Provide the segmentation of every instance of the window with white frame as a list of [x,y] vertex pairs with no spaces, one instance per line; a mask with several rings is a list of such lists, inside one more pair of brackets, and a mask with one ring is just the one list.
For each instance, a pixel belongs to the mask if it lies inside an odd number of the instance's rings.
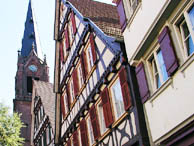
[[[73,30],[72,21],[69,21],[68,26],[69,33],[70,45],[72,43],[74,36]],[[71,20],[71,17],[70,18]]]
[[149,61],[151,76],[152,80],[152,84],[154,91],[161,87],[162,84],[168,79],[168,75],[166,69],[166,65],[165,67],[164,61],[161,50],[158,46],[157,48],[159,49],[155,49],[148,61]]
[[49,131],[49,125],[46,129],[46,133],[47,141],[47,146],[50,142]]
[[191,55],[194,51],[194,7],[190,7],[192,8],[188,9],[184,12],[183,13],[182,17],[177,21],[176,25],[178,28],[178,30],[181,36],[181,41],[184,49],[185,55],[186,57]]
[[98,118],[99,120],[100,131],[101,135],[106,132],[107,128],[106,128],[104,116],[103,111],[103,106],[101,102],[97,105]]
[[63,94],[64,98],[64,103],[65,109],[65,113],[66,115],[69,111],[67,97],[67,93],[65,91]]
[[91,70],[94,64],[93,59],[92,53],[92,49],[90,45],[89,45],[86,51],[87,55],[87,61],[89,72]]
[[88,117],[87,122],[87,127],[88,131],[89,141],[90,145],[93,145],[94,143],[94,137],[92,127],[91,121],[90,117]]
[[73,103],[75,95],[74,94],[74,90],[73,79],[71,79],[70,82],[70,92],[69,90],[71,98],[71,103]]
[[82,146],[81,138],[81,134],[80,129],[77,129],[78,133],[79,146]]
[[132,16],[132,15],[136,9],[138,5],[139,1],[140,0],[129,0],[130,7],[129,11],[130,9],[130,16]]
[[115,121],[116,120],[125,112],[124,106],[124,103],[122,94],[120,82],[119,78],[117,78],[113,83],[110,88],[110,90],[112,98],[114,112],[115,114],[114,113],[115,117]]
[[80,89],[83,85],[84,83],[84,81],[83,74],[81,64],[80,62],[78,66],[78,70],[79,84]]
[[63,44],[63,50],[64,60],[65,60],[67,56],[67,52],[66,47],[65,40],[64,38],[62,42]]

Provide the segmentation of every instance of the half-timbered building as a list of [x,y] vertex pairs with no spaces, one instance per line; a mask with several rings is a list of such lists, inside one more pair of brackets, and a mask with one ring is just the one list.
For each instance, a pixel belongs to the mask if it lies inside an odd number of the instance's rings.
[[71,0],[67,1],[61,0],[56,0],[55,32],[54,36],[56,41],[55,72],[55,79],[54,88],[56,95],[56,116],[55,139],[55,145],[73,146],[90,146],[94,145],[109,146],[126,146],[130,145],[137,146],[142,145],[149,146],[149,142],[143,114],[143,110],[140,98],[135,98],[139,95],[135,90],[137,87],[134,69],[128,65],[119,23],[117,11],[115,6],[102,3],[91,0]]
[[131,48],[126,50],[129,64],[136,67],[136,74],[141,98],[144,105],[144,109],[151,145],[178,146],[189,146],[194,145],[194,124],[193,87],[194,77],[193,78],[194,65],[194,0],[164,0],[160,1],[152,0],[114,0],[117,4],[118,12],[120,16],[120,23],[124,37],[126,48]]
[[54,136],[55,118],[55,95],[53,91],[53,86],[51,83],[42,81],[38,81],[34,80],[33,83],[33,87],[31,111],[32,118],[31,135],[31,146],[54,146]]

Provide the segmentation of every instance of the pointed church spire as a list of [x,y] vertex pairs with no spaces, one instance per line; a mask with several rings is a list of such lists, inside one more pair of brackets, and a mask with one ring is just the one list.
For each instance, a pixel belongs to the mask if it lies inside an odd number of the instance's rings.
[[43,60],[42,50],[41,49],[38,33],[36,24],[35,17],[32,6],[32,4],[31,0],[29,0],[28,10],[26,19],[25,26],[24,35],[22,41],[22,45],[21,54],[23,57],[27,57],[33,49],[34,49],[34,50],[39,58],[42,60]]

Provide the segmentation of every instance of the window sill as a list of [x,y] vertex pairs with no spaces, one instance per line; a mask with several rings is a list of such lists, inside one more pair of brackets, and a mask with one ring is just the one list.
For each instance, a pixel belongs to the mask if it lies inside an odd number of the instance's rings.
[[184,72],[188,67],[194,60],[194,54],[193,52],[190,56],[188,56],[187,60],[180,66],[180,70],[183,74]]
[[99,141],[102,141],[111,131],[111,130],[107,128],[107,129],[102,135],[99,139]]
[[172,79],[170,76],[169,79],[164,83],[163,84],[163,85],[154,92],[150,98],[150,102],[153,102],[168,86],[169,88],[169,85],[171,85],[173,80]]
[[123,114],[123,115],[116,120],[112,125],[112,128],[114,128],[120,124],[122,122],[120,121],[124,121],[122,120],[129,114],[126,112],[124,113]]
[[92,74],[96,68],[96,65],[93,65],[93,66],[89,72],[86,78],[86,82],[85,80],[86,83],[86,85],[89,79],[92,75]]
[[74,106],[77,101],[77,98],[76,97],[78,96],[74,97],[74,99],[70,106],[70,110],[71,112]]

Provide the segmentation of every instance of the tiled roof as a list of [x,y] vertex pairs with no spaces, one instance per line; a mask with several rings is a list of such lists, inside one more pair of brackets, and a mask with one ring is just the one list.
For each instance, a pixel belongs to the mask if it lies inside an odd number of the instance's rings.
[[91,19],[105,34],[116,37],[122,37],[119,21],[119,17],[118,15],[116,6],[95,1],[91,0],[67,0],[85,17],[87,17]]
[[49,119],[51,123],[52,128],[54,129],[55,127],[55,95],[53,91],[53,84],[49,83],[50,82],[38,81],[34,80],[34,85],[33,87],[35,88],[36,96],[39,96],[41,99],[44,109],[46,115],[49,116]]

